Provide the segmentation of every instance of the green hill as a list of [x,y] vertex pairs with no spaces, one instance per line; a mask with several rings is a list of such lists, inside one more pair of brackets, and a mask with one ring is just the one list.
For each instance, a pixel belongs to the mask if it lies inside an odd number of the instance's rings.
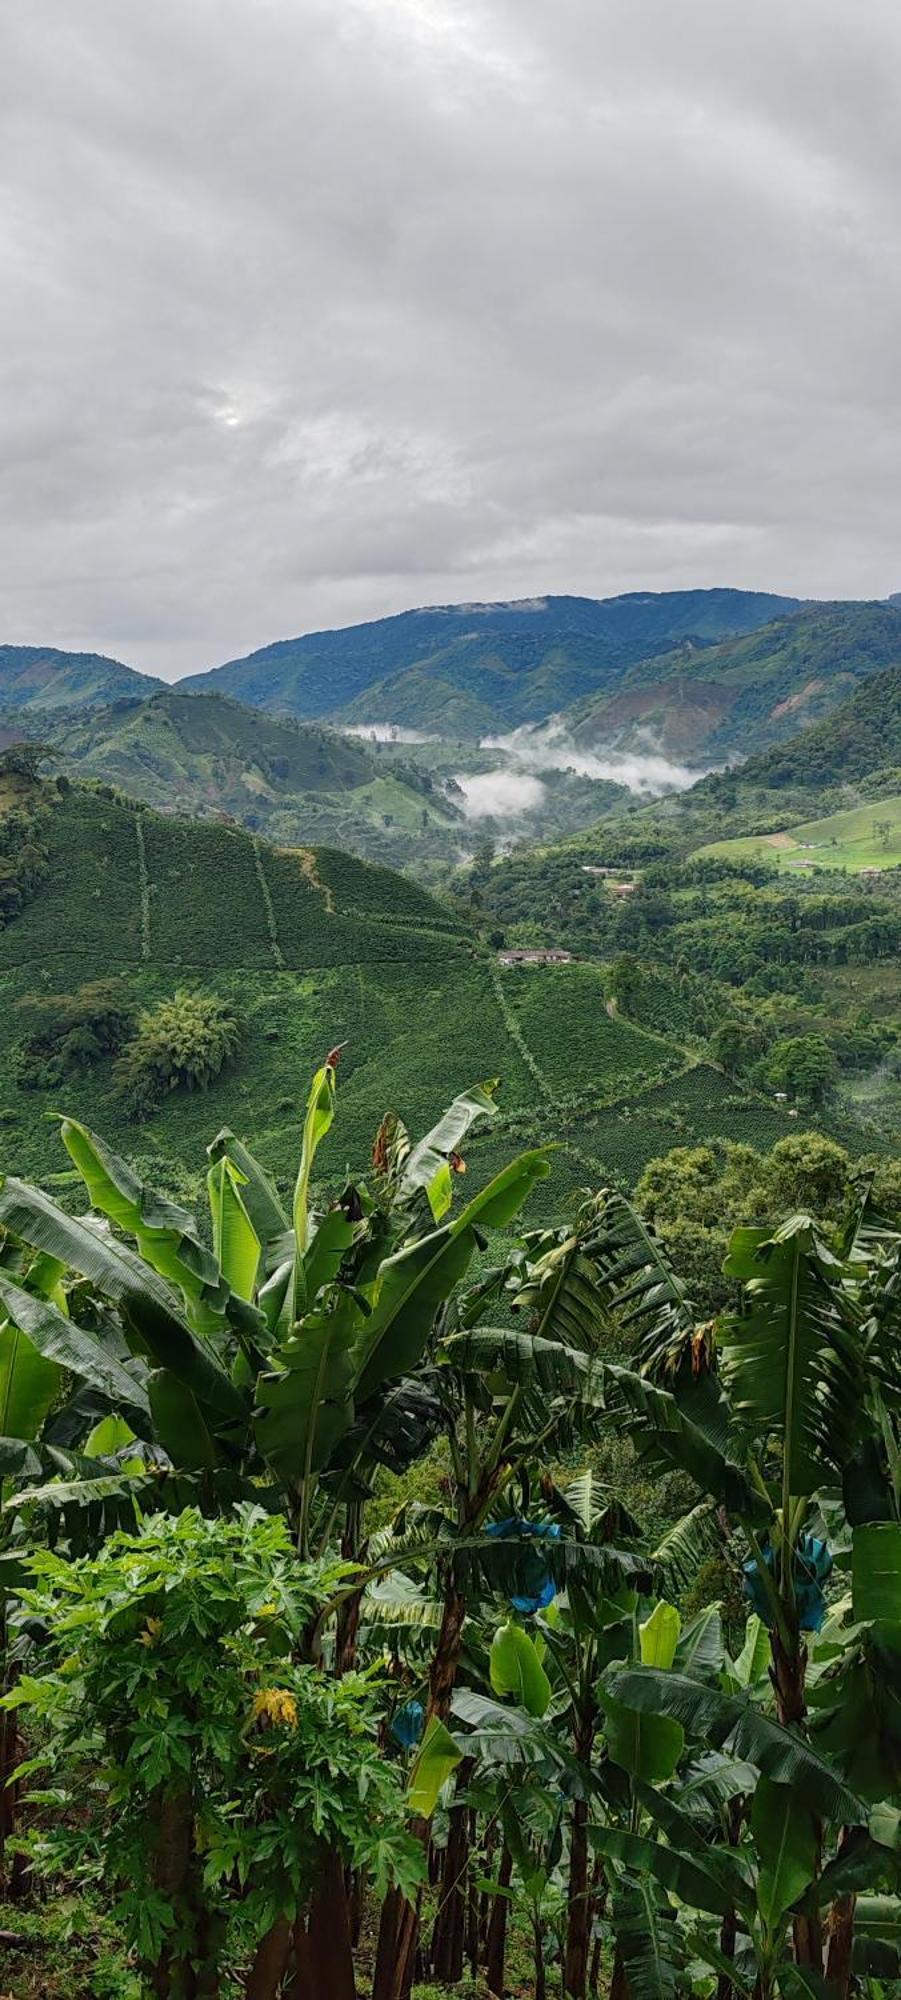
[[[278,850],[232,826],[160,815],[81,785],[27,794],[20,784],[4,794],[7,831],[29,798],[38,820],[24,833],[28,854],[46,859],[17,915],[12,898],[0,940],[0,1167],[40,1177],[59,1169],[59,1151],[46,1111],[76,1111],[175,1192],[184,1187],[184,1162],[202,1165],[204,1144],[226,1122],[263,1150],[287,1186],[296,1156],[298,1113],[311,1069],[331,1044],[347,1043],[342,1059],[342,1132],[351,1158],[363,1155],[389,1102],[414,1126],[424,1126],[453,1094],[479,1076],[501,1075],[506,1128],[473,1150],[473,1171],[491,1172],[492,1146],[508,1137],[557,1139],[560,1149],[542,1198],[546,1214],[590,1180],[639,1171],[666,1133],[732,1132],[736,1110],[717,1073],[666,1036],[608,1015],[604,967],[593,963],[505,970],[446,909],[407,879],[332,850]],[[118,1095],[112,1055],[79,1040],[72,1069],[37,1088],[22,1055],[36,1016],[32,999],[80,995],[97,981],[112,982],[122,1008],[151,1009],[181,987],[217,996],[241,1023],[238,1055],[207,1091],[173,1090],[145,1122],[137,1124]],[[686,1111],[660,1113],[657,1093],[684,1074]],[[750,1117],[777,1135],[789,1128],[777,1113],[749,1098]]]
[[777,790],[798,785],[829,787],[858,782],[882,769],[901,767],[901,663],[865,679],[853,695],[827,718],[781,745],[748,759],[742,768],[742,777],[750,783]]
[[185,685],[210,687],[263,709],[307,719],[328,716],[363,722],[385,721],[448,735],[479,735],[542,719],[618,678],[634,662],[687,639],[704,646],[730,633],[747,632],[795,606],[797,600],[758,593],[720,589],[661,593],[634,593],[606,600],[574,597],[550,597],[511,603],[457,605],[417,610],[358,626],[281,641],[191,679]]
[[647,747],[649,735],[667,752],[700,761],[761,750],[821,721],[867,677],[901,665],[901,610],[887,603],[811,604],[748,634],[699,650],[691,645],[633,665],[612,691],[602,691],[573,711],[572,733],[579,746]]
[[439,784],[414,766],[383,770],[360,742],[283,718],[266,715],[215,693],[189,692],[180,686],[164,688],[147,702],[125,701],[42,729],[67,774],[108,782],[160,809],[203,815],[226,815],[284,842],[338,845],[371,858],[394,862],[406,860],[414,833],[418,849],[445,853],[448,832],[460,822],[460,813]]
[[48,647],[0,645],[0,710],[39,714],[101,706],[121,697],[143,698],[163,683],[115,660],[92,653],[67,652]]
[[762,859],[775,864],[782,870],[800,871],[823,867],[854,872],[891,869],[901,864],[901,793],[875,799],[867,804],[791,826],[788,830],[744,836],[707,844],[697,850],[697,857],[728,858],[737,861]]

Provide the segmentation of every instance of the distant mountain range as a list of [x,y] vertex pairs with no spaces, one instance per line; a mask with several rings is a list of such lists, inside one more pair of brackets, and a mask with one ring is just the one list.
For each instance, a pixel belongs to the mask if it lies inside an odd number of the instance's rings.
[[[248,787],[259,796],[263,821],[268,815],[266,779],[242,769],[260,757],[275,761],[278,791],[322,793],[364,788],[376,776],[361,745],[342,753],[326,737],[268,740],[259,714],[252,726],[240,718],[257,710],[276,728],[285,721],[390,726],[469,742],[560,719],[579,751],[655,752],[698,767],[764,751],[826,717],[866,678],[901,664],[901,608],[892,601],[819,603],[724,589],[630,595],[604,600],[555,596],[515,603],[439,607],[278,643],[178,684],[178,693],[114,660],[35,647],[0,647],[0,731],[67,727],[67,755],[133,789],[135,764],[144,768],[141,796],[194,809],[205,785],[209,803],[246,815]],[[185,707],[187,696],[228,697],[221,710]],[[213,759],[215,781],[197,760]]]
[[542,720],[607,687],[613,687],[634,663],[688,641],[703,647],[731,634],[748,632],[797,607],[797,600],[759,593],[719,589],[660,593],[636,593],[605,600],[555,596],[511,603],[469,604],[417,610],[358,626],[281,641],[183,683],[215,689],[256,707],[301,718],[383,723],[472,738]]

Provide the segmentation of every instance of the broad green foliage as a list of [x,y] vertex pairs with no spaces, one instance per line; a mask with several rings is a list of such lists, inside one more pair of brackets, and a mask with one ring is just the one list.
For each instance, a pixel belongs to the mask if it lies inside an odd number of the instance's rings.
[[494,1692],[500,1696],[512,1698],[532,1716],[540,1717],[546,1712],[551,1698],[551,1686],[534,1643],[524,1628],[510,1620],[495,1633],[490,1650],[490,1680]]
[[[90,1812],[40,1835],[39,1848],[79,1871],[97,1839],[149,1979],[189,1947],[208,1969],[230,1952],[249,1999],[286,2000],[301,1948],[319,1982],[340,1959],[348,2000],[354,1983],[344,1867],[360,1868],[383,1894],[373,2000],[393,2000],[414,1957],[451,1984],[462,1911],[481,1883],[492,1920],[473,1950],[497,1991],[504,1977],[500,1912],[540,1965],[557,1953],[568,2000],[587,2000],[595,1924],[613,1996],[707,2000],[719,1980],[758,2000],[821,1993],[834,1938],[867,1979],[894,1964],[901,1783],[901,1656],[898,1309],[901,1239],[864,1183],[849,1209],[845,1162],[793,1142],[771,1165],[770,1189],[817,1185],[822,1214],[734,1229],[728,1257],[729,1312],[706,1319],[652,1224],[609,1187],[584,1200],[567,1225],[521,1231],[522,1205],[548,1175],[544,1149],[527,1149],[458,1199],[480,1120],[500,1124],[493,1082],[464,1091],[418,1141],[394,1112],[377,1124],[369,1171],[330,1194],[321,1174],[342,1128],[339,1049],[331,1049],[296,1120],[293,1200],[227,1128],[208,1147],[209,1234],[74,1117],[61,1132],[94,1210],[78,1218],[22,1180],[0,1184],[0,1370],[11,1428],[0,1440],[9,1542],[0,1584],[23,1591],[22,1552],[41,1543],[18,1643],[33,1643],[12,1702],[33,1707],[48,1738],[52,1783],[82,1785]],[[651,1554],[621,1474],[627,1433],[646,1472],[666,1474],[680,1512]],[[388,1885],[416,1890],[430,1845],[435,1927]],[[58,1627],[49,1651],[40,1631],[52,1608]]]
[[283,1522],[246,1507],[229,1523],[204,1521],[196,1512],[148,1523],[136,1534],[114,1536],[97,1555],[74,1564],[48,1553],[36,1556],[25,1603],[54,1633],[36,1672],[23,1677],[9,1700],[40,1723],[50,1747],[40,1762],[76,1811],[46,1838],[44,1856],[69,1874],[91,1874],[98,1849],[119,1919],[148,1971],[173,1951],[215,1964],[226,1946],[228,1922],[239,1906],[246,1935],[262,1937],[282,1910],[289,1918],[306,1910],[318,1885],[324,1856],[334,1850],[383,1889],[395,1878],[412,1887],[419,1872],[419,1851],[404,1829],[401,1787],[375,1745],[374,1689],[359,1675],[337,1682],[316,1667],[296,1665],[296,1644],[312,1613],[342,1580],[341,1566],[299,1567]]

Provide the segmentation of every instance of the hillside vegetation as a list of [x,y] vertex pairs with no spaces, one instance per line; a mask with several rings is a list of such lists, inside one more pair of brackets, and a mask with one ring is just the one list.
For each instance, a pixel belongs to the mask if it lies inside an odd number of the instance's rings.
[[[478,943],[464,914],[457,916],[406,879],[331,849],[278,850],[234,827],[156,814],[95,790],[75,785],[60,795],[49,786],[38,793],[43,868],[0,934],[0,1065],[5,1079],[0,1114],[3,1159],[32,1174],[48,1172],[56,1157],[53,1131],[40,1114],[75,1107],[117,1144],[178,1178],[177,1159],[199,1158],[212,1125],[237,1125],[288,1176],[297,1128],[299,1082],[324,1046],[342,1044],[343,1103],[350,1143],[365,1149],[388,1100],[414,1126],[474,1072],[502,1077],[502,1123],[527,1136],[540,1128],[561,1142],[540,1201],[553,1214],[585,1180],[587,1149],[593,1178],[633,1178],[669,1131],[672,1141],[735,1128],[735,1111],[718,1073],[702,1060],[704,1044],[687,1043],[689,1015],[671,1032],[666,1005],[645,1023],[611,1016],[603,963],[504,971],[490,946]],[[91,1014],[97,982],[112,982],[120,1008],[141,1019],[182,988],[220,1000],[241,1029],[236,1054],[204,1092],[174,1089],[141,1123],[117,1084],[117,1058]],[[35,1081],[35,1002],[54,1002],[74,1062]],[[658,1120],[656,1090],[690,1071],[688,1109]],[[579,1137],[607,1106],[614,1111],[609,1151]],[[790,1131],[785,1116],[768,1108],[766,1135]],[[46,1038],[46,1007],[39,1016],[38,1058]]]
[[757,752],[822,719],[870,675],[901,665],[901,610],[887,603],[810,604],[757,630],[700,650],[690,645],[633,665],[612,690],[600,689],[572,716],[572,734],[580,746],[646,744],[649,730],[664,749],[698,761]]
[[747,836],[709,844],[698,849],[698,858],[765,859],[786,871],[821,867],[851,871],[887,869],[901,865],[901,793],[878,798],[871,803],[792,826],[789,830]]
[[794,606],[795,600],[758,593],[722,590],[634,594],[606,600],[555,596],[515,603],[469,604],[415,610],[360,626],[280,641],[185,682],[224,692],[263,709],[308,719],[339,715],[354,722],[380,721],[453,735],[475,735],[544,718],[622,674],[634,662],[687,638],[706,645],[729,633],[748,631]]
[[203,815],[224,814],[288,844],[330,844],[395,864],[409,855],[414,835],[421,851],[446,852],[447,835],[463,817],[443,786],[413,764],[397,763],[384,771],[360,741],[252,710],[219,694],[166,688],[146,702],[122,702],[44,730],[63,769],[74,775],[101,779],[158,808]]
[[92,653],[67,652],[40,646],[1,645],[0,650],[0,710],[46,713],[56,710],[100,706],[120,697],[143,698],[161,686],[160,682],[112,659]]

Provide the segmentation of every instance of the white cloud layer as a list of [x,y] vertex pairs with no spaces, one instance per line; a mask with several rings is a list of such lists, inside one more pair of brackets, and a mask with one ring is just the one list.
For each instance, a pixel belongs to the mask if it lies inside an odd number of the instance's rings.
[[0,639],[96,647],[172,677],[280,636],[428,602],[725,582],[819,595],[881,595],[901,586],[901,498],[896,449],[901,402],[901,122],[897,114],[901,13],[896,1],[646,0],[603,6],[584,0],[159,0],[143,8],[109,0],[43,0],[4,10],[2,62],[0,401]]
[[520,771],[570,770],[579,776],[600,781],[612,781],[647,797],[684,789],[695,783],[704,773],[700,768],[680,764],[661,752],[651,730],[641,732],[647,747],[640,751],[621,751],[614,748],[597,752],[584,749],[574,741],[561,721],[553,719],[540,727],[524,726],[508,734],[483,739],[483,747],[500,750]]

